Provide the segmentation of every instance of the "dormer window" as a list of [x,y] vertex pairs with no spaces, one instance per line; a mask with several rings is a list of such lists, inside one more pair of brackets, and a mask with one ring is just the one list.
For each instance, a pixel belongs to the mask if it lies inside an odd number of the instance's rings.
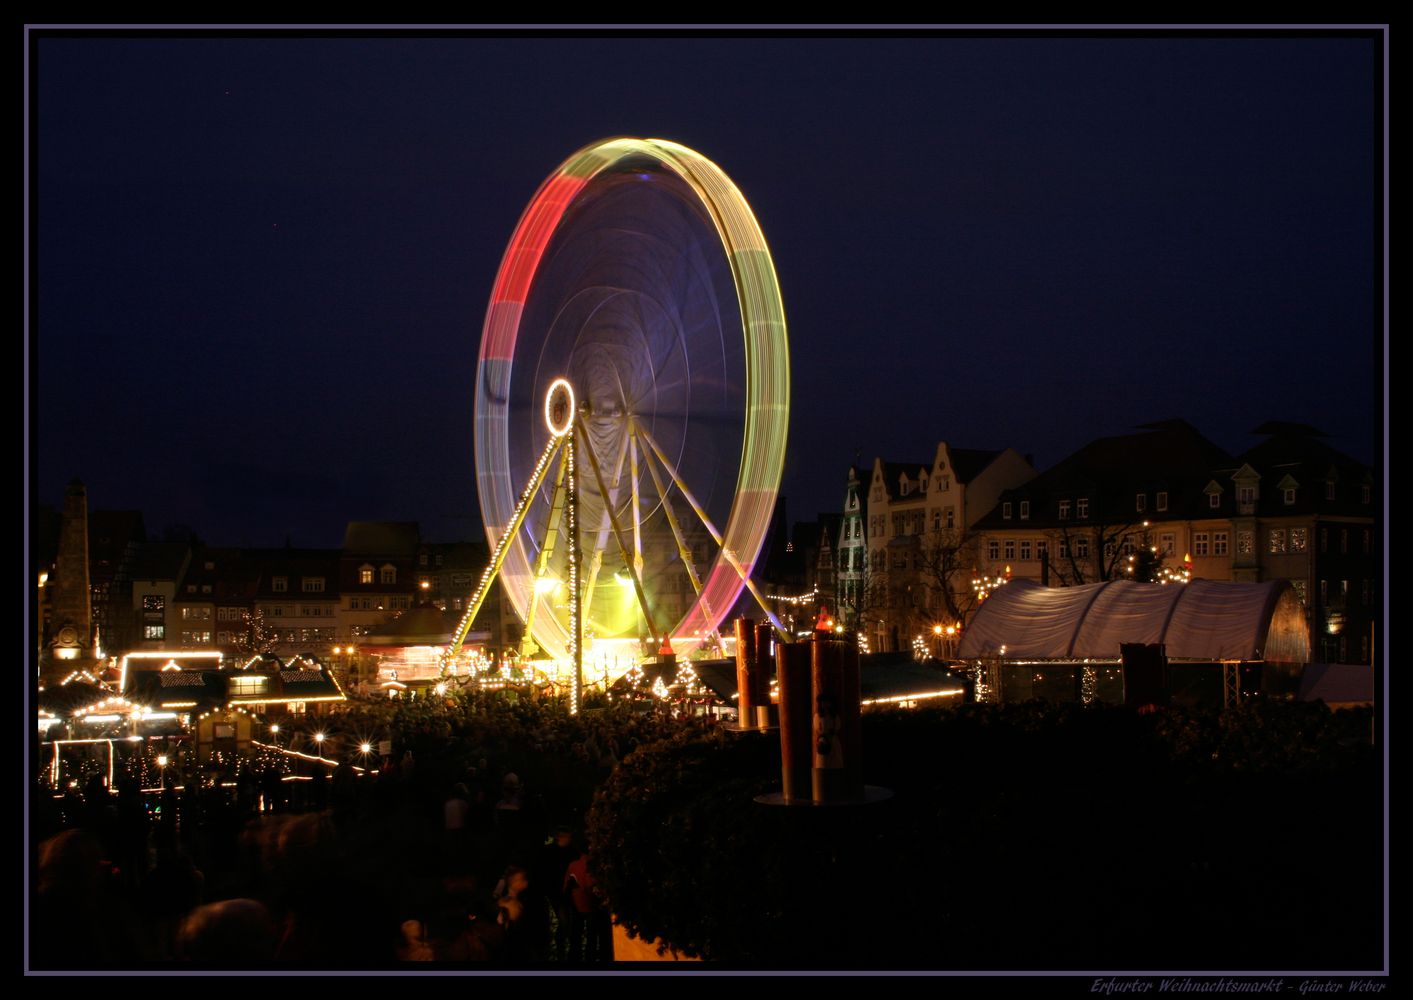
[[1159,491],[1156,495],[1156,509],[1160,512],[1164,512],[1168,510],[1168,493],[1165,491]]
[[371,565],[365,564],[359,569],[359,583],[367,585],[374,583],[374,569]]
[[1012,503],[1008,502],[1002,504],[1002,513],[1003,519],[1008,520],[1012,519]]
[[1030,505],[1029,501],[1021,501],[1019,505],[1019,515],[1021,520],[1028,520],[1030,515]]
[[1078,519],[1087,519],[1089,515],[1089,503],[1088,498],[1079,498],[1076,502],[1076,511]]
[[1067,499],[1058,501],[1058,519],[1063,520],[1069,520],[1071,513],[1071,501]]
[[1290,505],[1294,505],[1296,501],[1296,489],[1292,487],[1288,487],[1282,491],[1283,497],[1283,503],[1288,506]]
[[1209,495],[1209,508],[1214,509],[1220,508],[1221,502],[1221,498],[1220,493],[1214,492]]
[[385,584],[391,584],[396,583],[396,568],[391,564],[385,564],[380,568],[379,579],[380,583]]
[[276,576],[272,578],[271,585],[272,591],[278,593],[287,592],[288,588],[288,578],[284,576]]
[[1137,512],[1144,512],[1146,509],[1146,493],[1136,493],[1135,510]]

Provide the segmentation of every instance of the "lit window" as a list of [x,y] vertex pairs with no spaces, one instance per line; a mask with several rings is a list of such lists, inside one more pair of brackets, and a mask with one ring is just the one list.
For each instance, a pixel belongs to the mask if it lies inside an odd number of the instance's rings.
[[1286,533],[1284,529],[1271,529],[1268,533],[1268,554],[1284,554],[1286,551]]
[[143,600],[143,611],[150,613],[160,613],[164,611],[165,605],[165,598],[160,595],[144,595]]
[[1029,501],[1020,501],[1019,510],[1020,519],[1024,520],[1028,520],[1030,515],[1030,505]]
[[144,628],[144,639],[149,640],[163,640],[165,635],[165,628],[161,625],[146,625]]
[[374,581],[374,570],[372,566],[368,565],[363,565],[359,571],[359,580],[360,584],[372,584]]
[[269,678],[263,675],[245,676],[230,676],[230,694],[234,696],[247,696],[263,694],[267,691]]
[[1291,552],[1301,552],[1306,551],[1308,543],[1308,529],[1302,527],[1290,529],[1289,536],[1289,547]]
[[288,582],[286,577],[282,576],[277,576],[272,578],[272,592],[286,592],[288,588]]
[[1156,495],[1156,509],[1161,512],[1168,511],[1168,493],[1165,491],[1159,491]]
[[1254,551],[1254,532],[1250,530],[1241,530],[1237,532],[1237,550],[1239,555],[1251,555]]

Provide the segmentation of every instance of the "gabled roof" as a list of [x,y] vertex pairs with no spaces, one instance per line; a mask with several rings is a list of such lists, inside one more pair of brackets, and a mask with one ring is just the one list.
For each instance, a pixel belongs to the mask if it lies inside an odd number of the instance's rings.
[[947,452],[950,457],[951,473],[956,480],[963,484],[971,482],[1002,454],[1002,450],[987,450],[956,448],[948,447]]
[[131,575],[133,580],[170,580],[175,582],[181,573],[192,547],[186,542],[147,542],[142,545],[133,566]]

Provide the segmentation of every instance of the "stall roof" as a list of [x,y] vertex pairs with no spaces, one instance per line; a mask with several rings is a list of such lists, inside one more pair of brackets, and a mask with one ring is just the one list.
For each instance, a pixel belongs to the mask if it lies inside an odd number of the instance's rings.
[[1118,659],[1120,643],[1164,644],[1169,658],[1208,661],[1224,660],[1302,662],[1309,660],[1309,640],[1303,612],[1289,582],[1237,583],[1195,580],[1187,584],[1152,584],[1121,580],[1075,587],[1051,588],[1023,579],[998,589],[980,606],[958,649],[961,659],[1000,656],[1006,659]]

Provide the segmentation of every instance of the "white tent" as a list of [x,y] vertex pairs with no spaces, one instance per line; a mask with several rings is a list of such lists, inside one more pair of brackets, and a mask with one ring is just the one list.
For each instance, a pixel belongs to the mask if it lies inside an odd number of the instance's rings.
[[1309,641],[1304,612],[1288,582],[1232,583],[1196,580],[1186,584],[1147,584],[1124,580],[1066,588],[1050,588],[1022,579],[996,589],[979,608],[959,647],[960,658],[1002,657],[1006,659],[1119,659],[1121,643],[1164,644],[1170,659],[1305,662],[1309,660]]

